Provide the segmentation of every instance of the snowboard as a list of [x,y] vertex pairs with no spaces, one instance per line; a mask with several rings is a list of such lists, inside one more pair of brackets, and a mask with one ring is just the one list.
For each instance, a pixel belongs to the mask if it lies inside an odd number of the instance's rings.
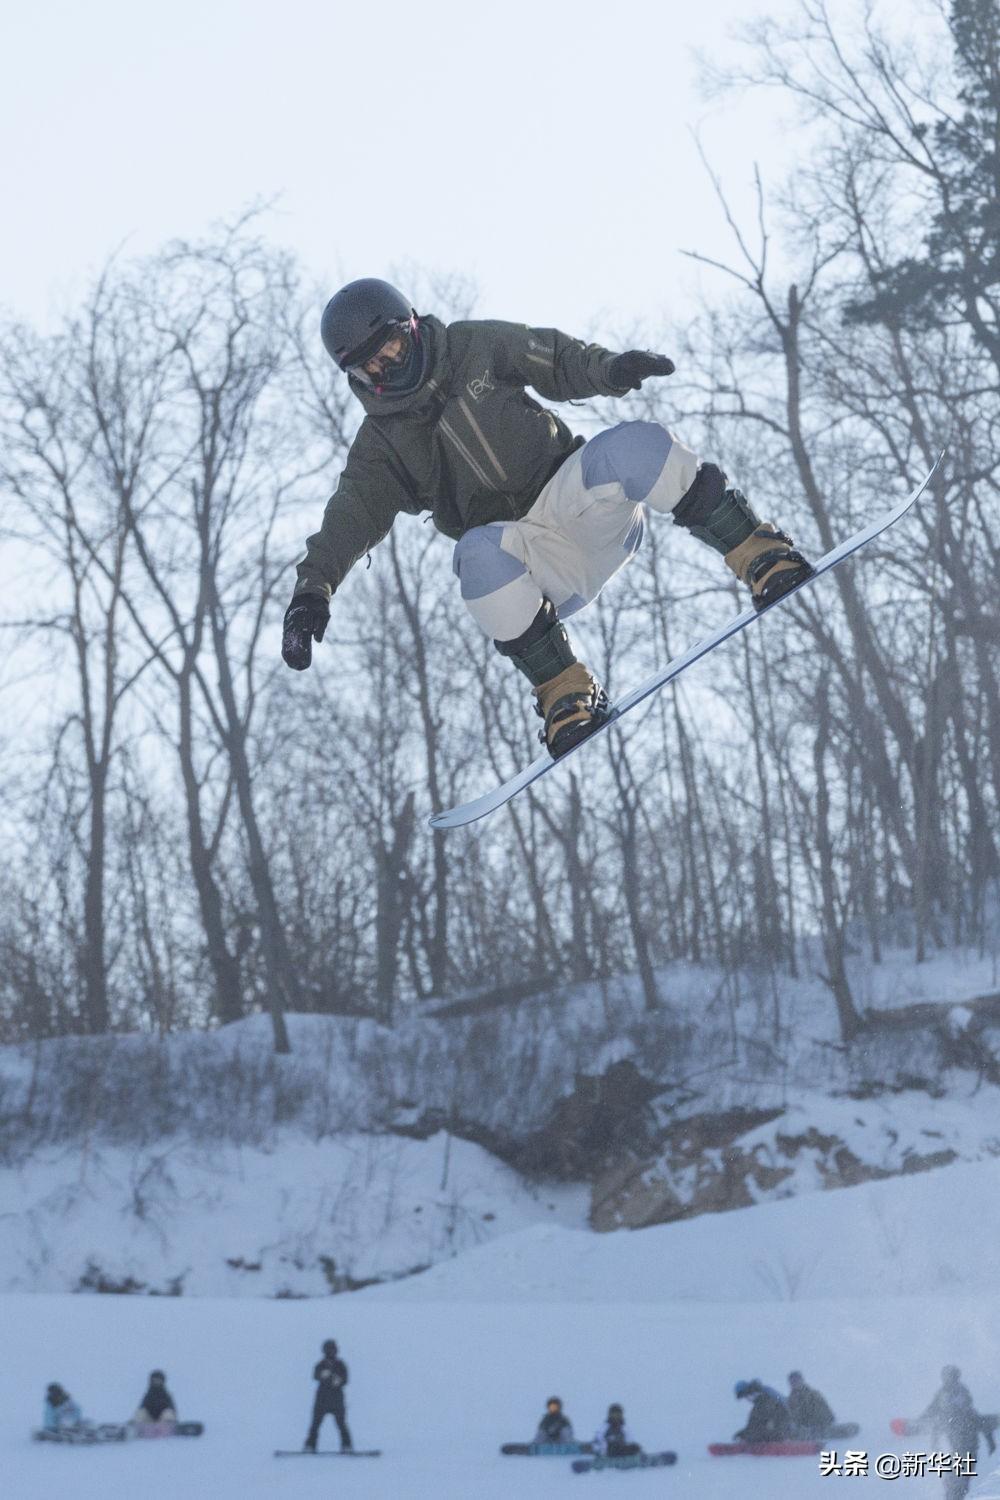
[[677,1454],[671,1450],[655,1453],[642,1453],[620,1457],[606,1456],[598,1456],[589,1459],[583,1458],[574,1460],[571,1465],[573,1472],[580,1473],[610,1469],[643,1469],[673,1465],[677,1459]]
[[198,1437],[204,1432],[204,1424],[196,1421],[166,1421],[162,1422],[140,1423],[131,1424],[135,1437],[142,1439],[153,1439],[169,1437]]
[[785,595],[759,611],[751,606],[676,658],[615,704],[608,719],[602,726],[556,761],[546,751],[526,768],[500,786],[468,802],[430,816],[431,828],[442,830],[465,826],[496,811],[523,790],[567,762],[590,745],[645,699],[678,677],[690,666],[720,645],[793,597],[900,520],[918,499],[940,464],[943,452],[918,485],[892,509],[831,550],[815,564],[813,573]]
[[67,1445],[88,1445],[112,1442],[124,1442],[130,1437],[129,1423],[99,1423],[85,1421],[75,1425],[54,1430],[42,1429],[35,1430],[31,1435],[35,1441],[55,1443]]
[[500,1453],[506,1455],[529,1456],[576,1456],[593,1452],[592,1444],[588,1442],[567,1441],[560,1443],[556,1442],[506,1443],[501,1446]]
[[296,1449],[294,1450],[274,1450],[274,1457],[300,1457],[315,1458],[330,1457],[359,1458],[376,1457],[381,1456],[382,1450],[318,1450],[314,1452],[304,1449]]
[[818,1441],[790,1439],[780,1441],[762,1442],[750,1442],[736,1441],[728,1443],[713,1443],[708,1445],[708,1452],[714,1456],[733,1456],[746,1455],[775,1457],[817,1455],[822,1451],[822,1444]]

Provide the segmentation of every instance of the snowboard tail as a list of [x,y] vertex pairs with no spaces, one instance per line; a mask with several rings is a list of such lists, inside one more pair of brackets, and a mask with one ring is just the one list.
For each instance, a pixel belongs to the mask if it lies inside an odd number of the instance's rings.
[[777,608],[781,608],[802,589],[810,587],[821,577],[897,522],[916,502],[941,463],[942,453],[920,483],[891,510],[838,545],[816,563],[812,573],[779,597],[759,610],[751,606],[676,658],[615,704],[605,722],[556,761],[546,752],[504,784],[466,803],[435,814],[429,820],[430,826],[439,830],[465,826],[496,811],[523,790],[579,754],[649,696],[680,676],[685,670],[725,641]]

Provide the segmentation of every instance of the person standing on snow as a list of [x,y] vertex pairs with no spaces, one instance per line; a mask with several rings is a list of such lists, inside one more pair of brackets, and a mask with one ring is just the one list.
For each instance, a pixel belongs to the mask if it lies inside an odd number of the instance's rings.
[[533,1441],[539,1444],[573,1442],[573,1429],[571,1421],[563,1411],[562,1399],[554,1396],[549,1398],[546,1404],[546,1412],[541,1419]]
[[301,671],[311,664],[313,641],[321,642],[329,619],[329,600],[354,564],[387,534],[398,515],[430,511],[436,528],[456,543],[452,560],[464,603],[481,629],[530,682],[549,753],[558,758],[605,721],[611,709],[606,694],[588,667],[577,659],[563,621],[593,601],[612,576],[636,554],[643,535],[644,507],[668,516],[720,554],[762,609],[813,572],[786,534],[761,518],[715,462],[703,460],[663,426],[653,421],[623,421],[585,442],[525,391],[530,385],[544,400],[565,401],[596,396],[620,397],[674,371],[670,358],[639,349],[617,354],[550,329],[482,319],[448,324],[416,312],[408,298],[383,280],[367,278],[349,283],[327,303],[320,326],[324,344],[366,412],[318,532],[310,537],[284,621],[282,655],[287,665]]
[[[919,1425],[929,1427],[935,1446],[944,1442],[949,1452],[971,1457],[974,1470],[985,1421],[976,1410],[969,1389],[961,1382],[961,1371],[950,1365],[943,1368],[941,1374],[942,1385],[919,1420]],[[971,1475],[943,1472],[942,1476],[945,1500],[961,1500],[969,1491]],[[990,1430],[988,1434],[992,1449],[994,1445]]]
[[337,1342],[328,1339],[322,1346],[323,1357],[314,1368],[313,1377],[317,1384],[311,1424],[304,1446],[305,1451],[315,1453],[320,1427],[324,1416],[330,1415],[334,1418],[339,1432],[342,1452],[352,1452],[353,1443],[346,1421],[344,1389],[348,1381],[347,1365],[339,1358]]
[[593,1439],[593,1447],[595,1454],[611,1457],[624,1457],[638,1454],[641,1450],[641,1445],[634,1441],[626,1426],[623,1408],[620,1404],[614,1403],[609,1406],[606,1420],[598,1430]]

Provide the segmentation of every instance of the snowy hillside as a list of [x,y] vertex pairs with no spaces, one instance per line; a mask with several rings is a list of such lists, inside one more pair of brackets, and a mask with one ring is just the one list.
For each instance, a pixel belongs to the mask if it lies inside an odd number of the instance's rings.
[[221,1146],[211,1150],[172,1139],[145,1153],[107,1146],[83,1152],[36,1153],[25,1166],[0,1170],[0,1288],[18,1291],[125,1291],[194,1296],[327,1296],[372,1280],[402,1276],[485,1241],[542,1221],[579,1226],[586,1222],[586,1189],[557,1186],[534,1192],[511,1169],[475,1145],[442,1133],[424,1142],[392,1136],[341,1136],[316,1144],[290,1132],[270,1150]]
[[[329,1301],[7,1296],[1,1301],[6,1357],[0,1369],[0,1456],[15,1500],[105,1500],[109,1492],[172,1500],[179,1494],[211,1494],[218,1500],[340,1493],[362,1500],[502,1500],[580,1494],[580,1484],[625,1486],[635,1496],[675,1493],[696,1500],[802,1500],[831,1493],[814,1460],[711,1459],[704,1445],[730,1435],[743,1419],[731,1392],[734,1379],[756,1376],[778,1383],[797,1365],[827,1394],[839,1418],[863,1424],[851,1447],[903,1451],[888,1431],[889,1417],[923,1409],[945,1361],[958,1361],[981,1410],[1000,1409],[1000,1298],[997,1294],[1000,1168],[984,1162],[627,1234],[597,1236],[563,1229],[524,1230],[410,1280]],[[130,1411],[152,1364],[165,1366],[183,1414],[204,1419],[208,1431],[198,1441],[67,1451],[34,1447],[26,1440],[46,1381],[60,1379],[95,1417],[112,1419]],[[574,1477],[565,1461],[501,1459],[498,1443],[528,1435],[551,1391],[559,1391],[580,1431],[592,1430],[610,1400],[620,1400],[645,1447],[675,1446],[679,1465],[667,1473]],[[336,1337],[350,1366],[349,1415],[358,1444],[382,1446],[383,1458],[350,1466],[271,1458],[274,1446],[299,1446],[308,1420],[311,1367],[323,1338]],[[928,1478],[899,1486],[907,1496],[940,1496],[941,1480]],[[811,1269],[794,1290],[780,1276],[807,1261]],[[852,1481],[857,1489],[882,1485],[874,1477]]]

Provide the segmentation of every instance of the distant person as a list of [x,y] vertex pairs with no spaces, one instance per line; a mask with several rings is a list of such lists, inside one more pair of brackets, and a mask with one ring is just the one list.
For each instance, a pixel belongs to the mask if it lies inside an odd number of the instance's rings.
[[778,1392],[757,1379],[747,1381],[738,1381],[733,1389],[737,1399],[750,1399],[751,1409],[746,1425],[734,1435],[736,1440],[751,1443],[783,1441],[792,1436],[792,1420],[785,1400]]
[[166,1376],[162,1370],[155,1369],[150,1374],[147,1388],[133,1419],[138,1424],[155,1424],[163,1422],[175,1422],[177,1418],[176,1403],[166,1387]]
[[42,1427],[45,1432],[58,1432],[79,1426],[83,1421],[81,1408],[71,1397],[59,1383],[51,1383],[47,1386],[43,1412]]
[[835,1416],[825,1398],[815,1389],[807,1385],[801,1372],[793,1371],[788,1374],[789,1394],[785,1401],[798,1436],[818,1440],[824,1439],[835,1424]]
[[572,1442],[574,1438],[572,1423],[564,1412],[561,1398],[552,1395],[547,1401],[545,1415],[541,1418],[533,1442],[540,1444],[555,1444]]
[[642,1446],[633,1440],[625,1423],[623,1407],[616,1402],[609,1406],[606,1421],[598,1430],[593,1440],[594,1452],[599,1455],[611,1457],[623,1457],[639,1454]]
[[[935,1445],[943,1444],[950,1453],[977,1458],[981,1433],[987,1425],[976,1410],[969,1389],[961,1382],[961,1371],[951,1364],[941,1370],[941,1386],[918,1421],[929,1428]],[[943,1473],[945,1500],[960,1500],[967,1495],[972,1475]],[[987,1433],[993,1450],[992,1429]],[[970,1467],[975,1468],[974,1460]]]
[[339,1358],[337,1342],[329,1340],[322,1345],[323,1357],[314,1368],[313,1377],[317,1384],[311,1425],[303,1448],[308,1452],[315,1452],[320,1428],[324,1416],[329,1415],[333,1417],[338,1427],[342,1452],[350,1452],[354,1448],[346,1420],[344,1389],[348,1381],[347,1365]]

